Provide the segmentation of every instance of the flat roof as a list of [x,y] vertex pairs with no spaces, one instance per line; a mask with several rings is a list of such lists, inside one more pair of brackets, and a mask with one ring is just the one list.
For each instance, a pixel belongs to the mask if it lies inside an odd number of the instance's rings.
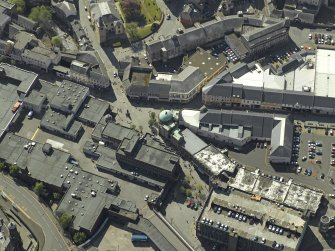
[[43,117],[41,121],[41,125],[47,127],[51,128],[56,131],[63,133],[71,134],[71,136],[76,137],[82,127],[82,124],[74,119],[74,114],[68,115],[49,109],[48,108],[45,112]]
[[[79,168],[74,170],[66,179],[64,183],[69,187],[58,207],[56,212],[61,213],[66,212],[74,217],[73,224],[73,229],[79,230],[82,228],[92,231],[104,209],[109,209],[115,200],[117,200],[116,196],[106,193],[110,189],[114,190],[114,186],[118,183],[110,183],[107,179],[82,170]],[[74,194],[78,197],[73,198],[72,194]],[[95,192],[95,197],[90,193]],[[77,170],[78,174],[73,173]]]
[[94,123],[97,124],[109,108],[109,103],[105,101],[91,97],[88,97],[82,105],[78,112],[78,117],[81,119],[89,121]]
[[[306,222],[301,218],[301,214],[297,211],[283,207],[279,208],[276,204],[269,201],[263,200],[259,201],[253,200],[248,195],[235,191],[228,194],[222,193],[216,193],[214,190],[207,206],[204,210],[199,220],[198,224],[207,225],[215,231],[215,232],[220,231],[226,232],[226,234],[235,234],[251,241],[261,242],[263,237],[265,239],[265,243],[259,245],[271,246],[274,241],[277,243],[284,245],[284,250],[291,251],[295,250],[300,241]],[[236,219],[227,215],[229,211],[237,213],[247,217],[246,221]],[[268,230],[269,225],[275,226],[283,229],[284,234],[280,235]],[[222,209],[222,213],[219,214],[214,212],[213,207],[219,205]],[[203,217],[213,221],[213,225],[211,225],[202,221]],[[226,226],[227,230],[218,227],[218,222],[219,222]],[[258,240],[250,240],[257,235]],[[292,234],[290,238],[286,237],[288,233]],[[250,219],[254,219],[254,223],[250,223]]]
[[181,132],[182,135],[184,139],[184,143],[182,146],[184,149],[192,155],[193,155],[199,152],[208,146],[208,144],[206,143],[190,130],[187,128]]
[[[98,145],[97,147],[96,145],[96,153],[101,154],[96,163],[96,165],[100,167],[98,168],[102,168],[106,171],[115,172],[121,173],[130,177],[133,177],[132,173],[134,170],[133,168],[127,165],[120,165],[116,158],[116,150]],[[139,174],[136,177],[137,180],[141,180],[152,184],[157,185],[160,187],[164,187],[167,183],[167,181],[156,179],[151,178],[153,177],[148,177],[145,173],[141,173],[140,169],[135,171]]]
[[225,63],[227,62],[224,56],[221,54],[217,57],[212,56],[211,54],[204,50],[200,48],[198,48],[195,53],[194,53],[186,59],[186,60],[183,65],[185,67],[189,66],[198,67],[202,74],[203,74],[207,77],[211,76],[218,71],[225,68]]
[[29,102],[27,103],[39,105],[43,102],[46,97],[46,95],[38,91],[33,89],[24,99],[24,102]]
[[[169,172],[173,172],[176,167],[177,162],[179,161],[179,157],[167,150],[164,150],[153,145],[148,145],[144,143],[141,139],[136,145],[134,150],[132,152],[132,158],[138,161],[155,167]],[[131,139],[124,138],[118,151],[119,154],[125,154],[123,148],[126,150],[132,142]]]
[[139,133],[134,130],[129,128],[113,122],[110,122],[109,124],[108,122],[102,131],[102,135],[107,137],[110,138],[117,139],[115,140],[121,141],[125,138],[129,138],[129,139],[133,136],[138,134]]
[[77,112],[79,108],[84,100],[84,99],[89,93],[89,88],[73,82],[65,80],[63,80],[57,91],[56,95],[54,96],[50,102],[51,107],[56,109],[61,107],[66,109],[70,111]]
[[282,182],[276,181],[266,177],[262,176],[258,173],[250,171],[244,168],[240,168],[235,177],[230,179],[228,183],[230,186],[241,191],[251,194],[259,195],[266,199],[279,203],[303,212],[307,211],[315,213],[319,207],[323,193],[314,189],[309,188],[305,186],[300,185],[293,183],[293,179],[286,182]]
[[318,49],[316,55],[316,65],[315,69],[316,73],[315,80],[316,92],[315,94],[320,96],[324,96],[335,97],[335,85],[334,87],[335,79],[335,71],[334,67],[335,63],[335,50]]
[[208,146],[200,151],[194,155],[194,158],[198,160],[207,170],[207,172],[211,173],[213,175],[218,175],[224,171],[231,173],[235,171],[236,167],[224,153],[218,149],[211,145],[208,145]]
[[1,63],[0,66],[0,70],[3,69],[3,73],[0,73],[5,75],[0,76],[0,134],[0,138],[7,129],[9,125],[16,115],[16,113],[13,113],[12,110],[13,105],[20,99],[18,92],[28,93],[35,81],[38,75],[34,73],[26,71],[10,65]]
[[68,161],[70,157],[70,154],[54,148],[52,149],[51,154],[47,155],[42,151],[43,147],[42,143],[32,141],[8,132],[1,143],[0,146],[0,158],[6,160],[7,163],[12,164],[16,163],[19,168],[24,169],[27,167],[31,177],[33,178],[55,186],[61,188],[65,179],[69,171],[64,168],[68,166],[70,170],[71,165]]

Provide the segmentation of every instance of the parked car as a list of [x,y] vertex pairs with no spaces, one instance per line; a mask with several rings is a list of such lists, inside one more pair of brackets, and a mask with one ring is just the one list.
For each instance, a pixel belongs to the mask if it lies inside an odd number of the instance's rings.
[[299,166],[297,169],[297,173],[300,173],[302,170],[303,169]]

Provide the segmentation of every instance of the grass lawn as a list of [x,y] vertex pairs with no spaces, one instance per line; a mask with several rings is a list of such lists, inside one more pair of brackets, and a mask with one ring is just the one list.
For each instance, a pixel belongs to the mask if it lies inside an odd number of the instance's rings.
[[147,23],[147,24],[152,23],[155,21],[159,21],[161,17],[162,14],[161,11],[157,5],[155,0],[140,0],[141,2],[141,13],[145,16]]
[[[141,4],[141,12],[144,17],[145,21],[145,24],[138,25],[137,30],[138,35],[139,39],[140,40],[150,35],[152,32],[151,28],[153,23],[155,23],[159,24],[159,22],[162,16],[162,13],[160,9],[157,5],[155,0],[139,0]],[[115,4],[119,10],[120,14],[123,18],[125,21],[125,17],[122,11],[122,9],[119,3],[119,2],[123,0],[117,0],[119,1]]]
[[152,31],[151,30],[151,24],[150,24],[140,27],[137,28],[137,31],[140,39],[142,39],[149,35]]

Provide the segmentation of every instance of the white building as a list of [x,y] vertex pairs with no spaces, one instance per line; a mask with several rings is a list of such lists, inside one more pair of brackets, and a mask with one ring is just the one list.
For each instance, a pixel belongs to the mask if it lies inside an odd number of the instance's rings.
[[95,28],[95,32],[99,42],[103,43],[111,39],[114,39],[121,35],[125,35],[125,31],[123,23],[117,10],[114,3],[111,1],[104,1],[106,2],[94,3],[90,4],[90,16],[92,24]]

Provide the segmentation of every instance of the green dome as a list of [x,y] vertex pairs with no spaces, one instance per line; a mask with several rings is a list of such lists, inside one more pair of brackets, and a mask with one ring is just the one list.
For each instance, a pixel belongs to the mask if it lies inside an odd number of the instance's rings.
[[159,118],[160,122],[165,123],[170,122],[173,118],[173,113],[169,110],[164,110],[159,114]]

